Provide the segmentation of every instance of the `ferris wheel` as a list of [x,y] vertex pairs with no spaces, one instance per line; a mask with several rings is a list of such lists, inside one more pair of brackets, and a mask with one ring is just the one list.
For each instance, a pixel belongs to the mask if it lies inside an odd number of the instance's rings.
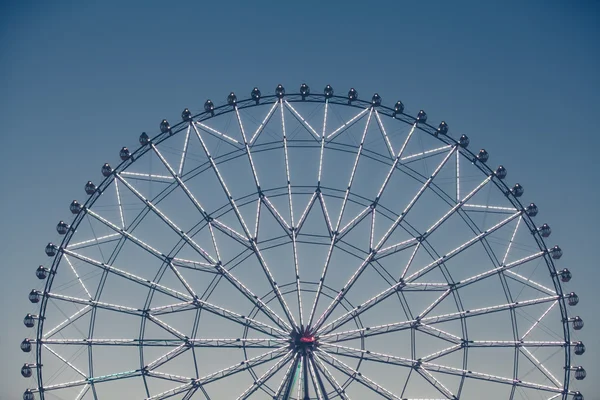
[[50,262],[35,271],[42,285],[28,294],[38,311],[25,315],[25,326],[36,329],[20,346],[31,357],[20,372],[33,380],[22,399],[319,399],[584,399],[571,380],[585,379],[585,370],[573,359],[586,351],[576,336],[584,321],[568,312],[580,299],[565,287],[572,273],[559,263],[561,247],[547,244],[551,226],[536,220],[538,206],[520,201],[524,186],[506,184],[507,168],[490,166],[487,150],[470,151],[468,136],[451,137],[447,122],[431,125],[424,110],[412,117],[400,101],[387,108],[378,94],[362,101],[354,88],[344,96],[335,95],[331,85],[315,95],[305,83],[292,95],[278,84],[273,95],[264,95],[255,87],[244,101],[231,92],[222,106],[207,100],[201,113],[184,109],[181,122],[172,125],[163,119],[158,135],[141,134],[137,151],[121,148],[119,165],[103,164],[101,182],[84,184],[88,200],[69,204],[74,219],[57,223],[58,239],[44,248]]

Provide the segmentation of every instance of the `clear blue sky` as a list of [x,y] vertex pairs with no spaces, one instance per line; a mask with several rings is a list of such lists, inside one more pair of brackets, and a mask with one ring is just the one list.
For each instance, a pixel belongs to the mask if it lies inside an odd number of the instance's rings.
[[0,271],[0,400],[19,398],[28,383],[18,374],[24,358],[17,345],[29,332],[20,321],[32,309],[26,293],[37,284],[34,267],[46,261],[43,251],[59,219],[69,217],[67,206],[73,198],[83,199],[83,185],[88,179],[100,180],[100,165],[115,159],[122,145],[134,146],[140,131],[155,131],[161,118],[178,119],[183,107],[199,109],[207,97],[221,103],[229,92],[249,93],[254,85],[269,93],[278,83],[297,88],[303,81],[318,89],[328,83],[342,91],[354,86],[362,93],[378,92],[389,105],[400,97],[410,110],[425,109],[432,118],[445,119],[457,131],[466,132],[477,146],[484,146],[508,167],[511,180],[516,179],[526,187],[526,198],[541,207],[540,217],[552,225],[553,239],[566,252],[561,262],[575,273],[570,285],[582,298],[577,310],[587,324],[578,337],[586,343],[589,352],[575,361],[587,366],[588,378],[577,386],[590,399],[600,391],[600,336],[597,252],[600,196],[597,151],[600,141],[595,122],[600,108],[600,27],[600,3],[592,1],[565,2],[553,1],[365,2],[216,2],[180,2],[173,6],[163,2],[58,2],[4,1],[0,6],[0,60],[1,170],[0,209],[4,211],[0,239],[3,261]]

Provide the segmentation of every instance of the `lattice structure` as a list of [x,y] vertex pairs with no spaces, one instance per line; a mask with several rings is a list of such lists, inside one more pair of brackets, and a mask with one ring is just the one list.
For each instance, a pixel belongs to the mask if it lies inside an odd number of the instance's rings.
[[26,315],[25,326],[38,329],[35,338],[23,340],[21,350],[32,355],[21,374],[37,379],[37,386],[24,392],[24,400],[39,398],[256,399],[471,399],[584,399],[580,393],[570,388],[570,376],[583,380],[586,370],[572,364],[572,354],[582,355],[586,346],[571,337],[584,323],[566,312],[580,300],[561,286],[572,278],[570,270],[555,265],[563,253],[559,246],[544,243],[551,233],[550,225],[537,223],[538,206],[519,202],[524,190],[520,184],[506,186],[507,170],[502,166],[489,168],[487,150],[470,151],[468,136],[450,137],[448,124],[429,125],[424,110],[411,117],[400,100],[390,109],[376,93],[369,101],[360,100],[356,89],[338,97],[331,86],[314,95],[304,83],[297,94],[287,94],[280,84],[273,95],[263,96],[256,87],[246,101],[231,93],[222,107],[207,101],[202,112],[182,111],[182,122],[172,126],[164,119],[155,137],[142,133],[138,150],[121,149],[119,166],[103,165],[101,184],[86,183],[87,201],[70,203],[73,220],[56,225],[61,244],[48,244],[45,251],[52,261],[35,272],[45,286],[30,291],[29,301],[40,304],[39,313]]

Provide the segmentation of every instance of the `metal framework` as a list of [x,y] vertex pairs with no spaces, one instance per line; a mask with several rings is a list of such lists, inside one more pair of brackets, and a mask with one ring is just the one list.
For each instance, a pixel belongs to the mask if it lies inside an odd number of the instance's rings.
[[572,354],[582,354],[586,347],[572,335],[584,325],[581,318],[568,316],[567,306],[577,304],[578,297],[560,286],[571,279],[569,270],[555,268],[563,250],[545,244],[551,228],[536,223],[537,206],[520,204],[523,187],[505,185],[505,167],[489,168],[487,151],[470,152],[468,137],[452,138],[445,122],[433,127],[422,110],[414,117],[405,112],[401,102],[387,108],[376,93],[370,101],[359,100],[354,88],[345,96],[336,96],[328,85],[323,94],[312,94],[305,84],[297,94],[287,94],[280,84],[273,95],[263,96],[255,87],[249,99],[239,101],[232,92],[224,105],[217,107],[209,100],[201,113],[182,112],[183,121],[172,126],[164,119],[156,136],[140,135],[140,147],[132,152],[123,147],[119,166],[103,165],[100,185],[86,184],[87,202],[71,204],[72,222],[57,225],[60,244],[45,247],[52,263],[35,271],[44,284],[28,296],[40,312],[26,316],[25,325],[37,328],[35,338],[25,339],[20,347],[32,356],[21,372],[38,380],[24,395],[24,400],[59,398],[88,399],[110,398],[183,399],[414,399],[507,398],[584,399],[569,383],[586,375],[582,367],[572,366]]

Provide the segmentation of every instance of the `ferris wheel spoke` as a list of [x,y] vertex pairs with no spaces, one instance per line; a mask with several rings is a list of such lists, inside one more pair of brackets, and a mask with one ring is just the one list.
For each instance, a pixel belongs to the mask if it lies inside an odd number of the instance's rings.
[[252,146],[258,137],[262,132],[268,123],[274,112],[276,108],[279,104],[279,102],[274,102],[269,111],[259,126],[250,139],[248,143],[248,145]]
[[[438,165],[429,178],[425,181],[421,187],[404,209],[403,211],[396,219],[376,245],[375,248],[379,251],[395,230],[401,223],[422,195],[430,186],[435,178],[446,164],[451,157],[458,149],[458,145],[453,145],[450,150]],[[380,189],[380,195],[381,195],[389,183],[389,177],[394,169],[389,172],[385,182]]]
[[151,147],[177,183],[178,185],[193,204],[194,206],[202,216],[211,230],[213,226],[226,235],[232,238],[245,247],[249,248],[246,237],[232,228],[214,218],[209,215],[199,201],[195,197],[187,186],[183,181],[180,176],[176,174],[174,170],[165,158],[154,144],[150,143]]
[[262,312],[273,322],[277,325],[279,329],[273,328],[272,329],[282,332],[281,328],[282,329],[288,329],[289,327],[285,321],[280,317],[266,304],[257,296],[244,285],[236,278],[225,268],[218,266],[220,271],[226,279],[230,282],[258,309]]
[[80,400],[84,398],[84,397],[90,389],[91,387],[91,385],[87,385],[83,387],[75,398],[75,400]]
[[155,290],[174,298],[185,301],[193,299],[184,293],[182,293],[155,282],[130,273],[126,271],[75,252],[68,249],[62,249],[61,251],[66,255],[70,256],[102,270],[129,280],[150,289]]
[[243,148],[240,142],[233,138],[209,126],[197,121],[198,122],[193,122],[195,128],[198,127],[209,134],[217,138],[239,150],[243,149]]
[[65,260],[74,274],[76,278],[85,292],[88,297],[92,299],[92,297],[86,286],[80,276],[77,272],[74,266],[71,262],[69,258],[70,257],[65,256]]
[[371,212],[371,226],[369,238],[369,247],[370,249],[373,248],[374,244],[375,227],[376,217],[376,211],[374,208]]
[[318,173],[317,178],[317,187],[316,191],[326,224],[328,229],[328,233],[331,239],[333,235],[334,228],[326,206],[325,200],[321,191],[321,182],[325,149],[326,138],[325,136],[327,124],[327,120],[329,105],[329,100],[325,99],[324,114],[320,144],[319,161]]
[[430,325],[453,320],[460,318],[471,318],[491,313],[510,310],[542,304],[550,302],[554,302],[561,298],[565,298],[566,296],[556,295],[522,301],[517,301],[500,305],[493,306],[461,311],[437,316],[433,316],[422,318],[420,321]]
[[120,181],[143,203],[156,215],[189,245],[207,262],[216,264],[218,261],[213,258],[210,254],[199,245],[161,211],[155,204],[145,197],[117,172],[114,177]]
[[[324,154],[326,139],[326,134],[327,120],[329,105],[329,100],[326,98],[324,108],[324,113],[322,129],[320,140],[319,166],[318,170],[317,181],[317,188],[320,189],[321,184],[322,172],[323,168]],[[330,222],[329,224],[330,228],[332,225]]]
[[329,99],[327,98],[325,99],[324,108],[324,112],[321,137],[323,140],[326,136],[327,121],[329,108]]
[[255,225],[254,236],[255,240],[259,240],[258,234],[259,232],[260,224],[261,212],[262,204],[262,200],[263,199],[259,198],[256,203],[257,204],[256,209]]
[[122,171],[121,174],[128,177],[129,179],[134,180],[145,181],[149,181],[153,183],[157,183],[172,184],[174,179],[170,176],[165,175],[147,174],[135,172],[126,171]]
[[385,127],[377,110],[375,110],[375,114],[378,125],[391,158],[395,158],[395,154],[391,143],[388,135],[385,129]]
[[422,286],[422,291],[432,288],[436,290],[441,287],[445,289],[444,293],[430,305],[426,311],[429,312],[446,297],[451,293],[451,289],[447,289],[448,284],[441,284],[421,283],[417,284],[407,283],[400,281],[368,300],[348,311],[333,321],[323,326],[319,329],[319,334],[323,335],[329,333],[351,321],[358,317],[397,292],[402,291],[408,287],[418,288]]
[[365,140],[373,113],[373,107],[370,107],[368,117],[362,134],[360,143],[358,147],[349,179],[346,190],[345,191],[337,221],[333,230],[329,249],[321,275],[309,317],[308,326],[312,325],[316,309],[326,277],[335,245],[338,240],[339,231],[344,213],[356,174],[357,167],[363,151]]
[[291,230],[292,228],[281,214],[276,208],[275,206],[264,193],[260,197],[260,201],[265,205],[267,209],[275,219],[281,227],[287,236],[291,238]]
[[[430,363],[421,363],[429,370],[471,379],[487,381],[501,384],[510,385],[514,387],[535,389],[549,392],[560,393],[564,393],[564,388],[561,386],[557,387],[539,384],[537,383],[524,381],[517,379],[493,375],[480,372],[451,367]],[[569,394],[573,394],[575,392],[569,392]]]
[[[394,161],[385,178],[377,194],[373,200],[371,205],[367,207],[356,216],[340,230],[340,239],[349,232],[354,227],[359,224],[369,211],[374,212],[384,191],[387,187],[393,174],[397,169],[400,160],[418,124],[415,122],[412,127],[397,155],[394,159]],[[379,127],[381,132],[387,140],[387,135],[376,110],[375,111]],[[394,153],[388,138],[387,142],[392,155]],[[374,244],[371,244],[370,249],[374,248]],[[374,225],[373,223],[372,234],[373,235],[374,230]],[[372,236],[371,240],[372,243],[374,239]],[[361,142],[361,147],[365,141]],[[369,118],[372,117],[370,113]],[[356,169],[356,163],[354,167]],[[368,127],[369,122],[367,122]]]
[[469,310],[465,310],[457,312],[434,316],[427,317],[410,321],[405,321],[363,328],[341,332],[326,333],[319,336],[322,339],[332,342],[344,341],[383,334],[412,328],[416,323],[423,323],[429,325],[441,323],[466,318],[472,318],[481,315],[510,310],[556,301],[566,295],[560,296],[556,295],[546,297],[511,303]]
[[[485,179],[476,187],[462,199],[458,200],[456,204],[443,216],[425,231],[428,233],[425,235],[429,236],[455,213],[460,210],[462,206],[474,196],[488,183],[492,181],[493,173]],[[457,152],[455,153],[458,155],[461,153]]]
[[297,236],[297,227],[294,220],[292,185],[290,169],[290,164],[288,146],[288,142],[286,130],[285,116],[284,112],[283,99],[280,99],[280,105],[282,128],[282,136],[284,153],[285,167],[287,182],[287,186],[288,202],[290,218],[290,223],[292,230],[291,234],[292,240],[292,246],[295,275],[295,280],[297,296],[300,327],[304,326],[303,310],[302,303],[299,262],[296,238]]
[[421,319],[425,317],[437,306],[452,293],[453,293],[454,288],[450,288],[445,291],[428,306],[416,317],[419,319]]
[[456,152],[456,171],[455,175],[456,187],[456,193],[455,200],[456,202],[460,202],[460,152]]
[[196,298],[198,297],[194,290],[193,289],[185,279],[174,264],[172,262],[168,262],[169,268],[170,268],[177,278],[185,288],[192,297]]
[[277,394],[277,397],[281,397],[281,398],[286,400],[291,398],[294,387],[299,372],[300,358],[297,354],[291,366],[292,374],[283,380],[280,386],[280,393]]
[[118,181],[114,181],[117,200],[117,204],[119,211],[121,226],[124,230],[125,227],[125,221],[122,203],[121,197],[119,189]]
[[461,350],[464,348],[464,344],[462,342],[461,344],[457,344],[443,349],[427,355],[426,356],[420,357],[420,360],[424,362],[429,362]]
[[358,166],[364,147],[366,137],[373,113],[373,108],[371,108],[368,115],[364,130],[362,134],[360,143],[357,150],[352,169],[350,175],[347,187],[345,191],[337,221],[335,227],[335,231],[339,230],[346,206],[347,206],[348,198],[352,189]]
[[380,396],[390,400],[403,400],[365,375],[352,368],[342,361],[325,351],[319,348],[317,351],[318,355],[322,358],[324,362],[330,365],[345,375],[366,387]]
[[[191,382],[195,378],[178,375],[166,373],[161,372],[153,370],[145,370],[145,375],[156,378],[172,382],[184,383],[185,385],[179,387],[189,386],[189,382]],[[195,386],[197,387],[191,386],[188,390],[192,390],[201,386]],[[174,394],[171,395],[166,397],[172,397]],[[182,390],[180,393],[187,390]],[[166,398],[165,396],[161,398]],[[157,397],[152,397],[155,398]]]
[[407,214],[425,191],[431,184],[437,175],[453,154],[458,149],[458,144],[455,144],[440,163],[435,170],[422,186],[400,215],[396,219],[376,245],[369,253],[341,290],[338,293],[319,318],[315,324],[317,330],[328,318],[339,304],[345,297],[351,288],[367,266],[372,262],[376,254],[391,235],[404,219]]
[[218,262],[222,262],[222,260],[221,256],[217,242],[212,224],[209,223],[208,226],[212,242],[216,257],[218,261]]
[[237,398],[237,400],[243,400],[248,398],[255,392],[259,389],[270,379],[278,372],[282,369],[289,360],[294,358],[291,349],[285,356],[272,366],[262,375],[249,387],[241,394]]
[[197,298],[191,301],[152,308],[148,311],[153,315],[161,315],[190,310],[202,309],[241,325],[261,332],[273,337],[286,337],[290,335],[286,332],[280,329],[246,316],[234,312],[215,305],[203,300]]
[[[355,227],[366,218],[369,214],[373,215],[376,206],[367,206],[358,214],[353,218],[345,225],[342,228],[338,230],[338,234],[335,240],[337,244],[340,241]],[[373,248],[372,242],[369,248]]]
[[503,265],[505,264],[508,257],[511,249],[514,242],[515,237],[518,231],[520,225],[523,219],[522,215],[517,221],[515,228],[509,241],[508,245],[501,263]]
[[42,294],[49,298],[82,305],[89,305],[89,306],[108,310],[113,311],[125,313],[137,316],[143,316],[143,311],[136,308],[102,302],[90,299],[85,299],[48,292]]
[[145,366],[145,370],[154,370],[166,364],[175,358],[184,353],[191,348],[184,342],[175,348],[162,355]]
[[299,371],[297,390],[297,398],[299,399],[308,397],[308,381],[306,376],[305,361],[305,357],[299,357],[299,366],[298,373]]
[[[339,383],[323,362],[322,363],[318,357],[312,353],[310,359],[312,364],[315,368],[314,369],[317,374],[317,378],[322,382],[318,373],[322,373],[325,378],[340,397],[342,399],[346,400],[350,400],[344,389]],[[322,389],[324,393],[326,393],[323,385]],[[325,394],[324,398],[327,399],[327,395]]]
[[427,158],[439,153],[449,150],[453,145],[446,145],[440,147],[420,152],[404,156],[399,159],[404,163],[401,164],[406,165]]
[[47,345],[48,344],[42,344],[42,346],[56,357],[71,369],[77,373],[79,375],[87,379],[87,375],[74,365]]
[[258,309],[262,312],[281,329],[277,329],[275,330],[282,331],[280,330],[290,328],[285,321],[280,317],[266,304],[256,295],[251,291],[236,278],[225,268],[218,266],[219,272],[230,282]]
[[464,207],[471,210],[467,211],[474,212],[483,212],[503,214],[509,214],[513,213],[518,210],[514,207],[491,206],[489,205],[467,204],[465,204]]
[[333,234],[333,226],[328,211],[323,194],[319,191],[318,196],[318,197],[322,210],[328,229],[329,234],[330,238]]
[[185,340],[186,336],[185,334],[179,331],[154,315],[153,315],[149,313],[145,313],[145,317],[149,320],[153,322],[160,327],[171,334],[172,335],[183,341]]
[[197,387],[190,389],[187,393],[186,392],[182,398],[182,400],[190,400],[200,387]]
[[185,384],[148,398],[148,400],[153,400],[164,399],[185,392],[194,387],[198,386],[202,386],[233,375],[248,369],[282,357],[289,352],[286,347],[284,348],[276,349],[252,358],[237,363],[231,366],[205,376],[197,379],[194,379]]
[[309,355],[305,355],[305,360],[307,373],[306,375],[310,374],[310,381],[311,379],[313,389],[317,397],[317,400],[324,400],[326,393],[323,382],[318,379],[312,362]]
[[556,301],[551,304],[541,316],[537,319],[535,321],[529,329],[522,335],[520,339],[523,340],[540,324],[543,319],[558,303],[558,301]]
[[437,379],[425,368],[421,365],[422,366],[415,371],[420,375],[442,394],[448,398],[454,400],[458,397],[453,393]]
[[335,247],[334,243],[335,241],[336,234],[334,231],[332,235],[332,240],[330,245],[328,251],[325,262],[325,265],[322,271],[314,301],[313,301],[310,314],[309,315],[308,325],[311,326],[311,330],[315,330],[312,324],[318,302],[324,283],[324,281],[328,266],[332,257],[333,251]]
[[412,368],[419,362],[413,359],[395,356],[363,349],[358,349],[329,342],[320,342],[320,346],[328,349],[327,352],[321,348],[319,348],[319,354],[323,353],[331,355],[330,353],[347,357],[361,359],[367,361],[382,363],[405,367]]
[[271,338],[192,338],[184,340],[178,339],[149,339],[145,338],[139,339],[126,339],[116,338],[108,339],[88,338],[69,339],[65,338],[57,339],[43,339],[37,342],[38,344],[49,345],[60,345],[83,346],[91,345],[100,346],[114,346],[137,347],[141,346],[154,347],[177,347],[184,343],[189,347],[200,348],[249,348],[272,349],[280,348],[290,342],[289,339],[269,337]]
[[488,374],[480,372],[451,367],[443,365],[400,357],[344,346],[327,343],[323,345],[329,348],[333,348],[333,353],[353,358],[365,360],[416,369],[420,369],[424,368],[431,371],[473,379],[482,380],[525,388],[531,388],[553,392],[560,392],[564,389],[559,385],[558,387],[543,385],[531,382],[526,382],[521,380]]
[[316,131],[300,113],[286,100],[284,102],[287,108],[291,110],[294,116],[309,133],[314,136],[315,140],[320,141],[320,138],[321,139],[319,135]]
[[342,326],[358,317],[397,292],[418,291],[439,291],[443,290],[443,293],[426,308],[418,317],[423,318],[448,296],[452,293],[452,287],[446,283],[426,283],[422,282],[416,283],[406,283],[400,281],[387,289],[368,300],[348,311],[333,321],[321,327],[319,334],[327,334]]
[[556,291],[545,286],[511,270],[505,270],[504,273],[506,277],[511,279],[535,290],[547,294],[551,294],[556,293]]
[[348,322],[354,319],[374,306],[378,304],[396,292],[396,289],[389,289],[366,301],[343,314],[335,320],[321,327],[318,332],[322,335],[327,335],[327,334],[344,325]]
[[[417,126],[417,121],[412,125],[411,129],[394,159],[392,165],[388,171],[386,176],[373,202],[375,206],[377,205],[386,188],[388,187],[389,183],[394,171],[396,171],[402,156]],[[384,132],[382,129],[382,133]],[[405,210],[406,212],[409,210]]]
[[300,235],[302,227],[308,215],[312,209],[318,197],[318,192],[316,191],[312,193],[310,198],[302,214],[301,215],[295,228],[296,236]]
[[68,326],[84,316],[92,310],[92,306],[88,305],[80,309],[76,312],[68,317],[57,325],[52,328],[45,333],[44,333],[42,337],[43,339],[50,338],[59,333]]
[[567,346],[574,346],[579,342],[553,341],[527,341],[523,340],[513,341],[504,341],[482,340],[473,340],[466,343],[467,346],[475,348],[478,347],[500,347],[517,348],[527,346],[525,347],[531,348],[554,347],[559,348]]
[[458,344],[462,344],[465,340],[463,338],[459,337],[439,328],[421,322],[415,326],[415,330],[422,332],[434,337],[439,338],[450,343]]
[[297,245],[296,238],[296,233],[294,232],[292,236],[292,240],[293,254],[295,269],[296,274],[295,275],[296,287],[299,315],[300,327],[304,327],[303,310],[301,294],[301,290],[300,271],[299,266]]
[[118,232],[111,234],[100,236],[93,239],[90,239],[74,243],[69,243],[68,246],[70,249],[77,250],[93,246],[100,245],[114,241],[119,239],[116,238],[121,236]]
[[[485,179],[474,189],[461,200],[458,201],[451,209],[432,225],[418,238],[412,238],[399,243],[388,246],[380,249],[375,259],[381,258],[404,250],[413,245],[418,241],[423,241],[433,234],[436,229],[438,228],[454,214],[460,210],[465,204],[469,200],[482,189],[485,185],[491,181],[492,174]],[[499,228],[505,225],[503,224],[497,227]],[[516,213],[520,216],[522,214]],[[512,221],[511,218],[508,222]]]
[[[401,252],[410,248],[415,247],[415,253],[421,245],[422,239],[421,241],[422,236],[414,237],[392,245],[382,248],[373,258],[373,260],[379,260],[383,259],[388,256]],[[405,269],[404,276],[407,270],[407,269]]]
[[131,371],[127,371],[119,372],[107,375],[97,376],[79,380],[49,385],[34,389],[30,389],[32,393],[39,393],[40,391],[47,392],[70,388],[77,387],[84,385],[99,384],[116,380],[128,379],[129,378],[140,377],[142,374],[141,370],[133,370]]
[[412,282],[444,263],[469,248],[473,245],[481,241],[516,218],[521,216],[524,211],[518,211],[518,212],[508,217],[487,230],[473,237],[466,242],[462,244],[426,266],[416,271],[405,279],[406,282]]
[[219,231],[235,240],[240,244],[249,249],[251,249],[251,246],[249,246],[246,237],[232,228],[227,225],[216,219],[212,219],[210,226],[215,228],[219,230]]
[[[464,279],[456,283],[455,287],[458,289],[467,286],[503,272],[517,267],[531,261],[541,257],[548,253],[552,249],[549,249],[545,251],[540,251],[507,264],[503,265],[473,276]],[[553,292],[547,294],[553,294],[556,292],[552,291]]]
[[[251,234],[224,180],[202,137],[196,128],[194,128],[196,135],[200,141],[203,149],[211,164],[213,170],[236,216],[243,228],[245,234],[250,243],[252,248],[261,267],[284,312],[287,319],[293,326],[296,326],[295,320],[278,286],[277,286],[272,274],[267,265],[265,260],[260,251],[256,239],[252,238]],[[284,328],[291,329],[290,325],[277,316],[277,320],[282,322]],[[261,304],[265,308],[269,308],[266,306]],[[280,322],[273,321],[278,324],[280,324]],[[277,315],[273,312],[275,316]]]
[[[127,239],[157,258],[163,262],[169,262],[169,259],[160,251],[151,246],[135,236],[131,233],[124,229],[118,227],[118,226],[104,218],[95,212],[88,208],[83,208],[86,214],[91,216],[126,239]],[[212,261],[208,261],[209,265],[216,267],[216,263]]]
[[533,353],[529,351],[527,347],[523,346],[520,349],[522,354],[531,362],[535,365],[538,370],[547,378],[554,383],[557,387],[561,387],[562,383],[535,357]]
[[[401,275],[398,280],[399,281],[404,280],[408,271],[411,267],[414,261],[415,257],[417,253],[421,247],[421,242],[417,242],[403,270]],[[378,258],[374,259],[378,262]]]
[[331,142],[334,137],[339,135],[347,130],[362,118],[366,113],[371,111],[374,108],[371,106],[363,109],[357,114],[345,122],[331,133],[326,136],[326,141]]
[[[213,263],[218,271],[251,302],[262,311],[275,323],[283,327],[287,327],[286,323],[255,295],[226,269],[221,266],[217,261],[184,232],[171,221],[154,205],[140,194],[137,190],[130,185],[121,177],[119,179],[150,208],[176,233],[187,243],[203,258],[209,263]],[[119,177],[118,173],[116,176]]]
[[177,175],[181,176],[182,175],[188,150],[190,136],[191,130],[191,126],[190,128],[189,124],[186,130],[186,134],[183,147]]
[[404,284],[402,290],[405,292],[445,292],[449,289],[456,286],[445,282],[410,282]]

